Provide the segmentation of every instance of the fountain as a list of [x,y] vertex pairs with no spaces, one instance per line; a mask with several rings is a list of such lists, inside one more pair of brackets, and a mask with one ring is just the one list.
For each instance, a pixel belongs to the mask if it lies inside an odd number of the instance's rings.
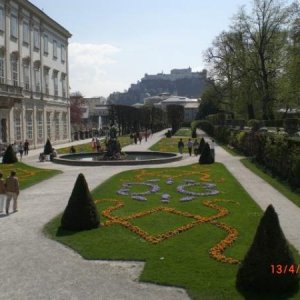
[[117,138],[117,133],[116,128],[112,126],[109,133],[109,138],[106,142],[106,151],[102,153],[75,153],[63,155],[54,158],[53,161],[55,163],[71,165],[88,166],[113,165],[133,165],[156,164],[167,163],[175,161],[182,159],[182,156],[175,153],[170,153],[154,151],[128,151],[122,152],[120,143]]

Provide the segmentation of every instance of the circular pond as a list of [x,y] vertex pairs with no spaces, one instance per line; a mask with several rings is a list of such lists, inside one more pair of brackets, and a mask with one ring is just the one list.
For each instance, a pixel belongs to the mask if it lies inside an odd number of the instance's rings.
[[112,165],[135,165],[154,164],[158,164],[167,163],[180,160],[182,157],[181,155],[174,153],[170,153],[151,151],[135,152],[133,151],[123,152],[125,155],[124,159],[108,160],[103,159],[104,154],[94,153],[83,153],[67,154],[59,156],[60,157],[53,158],[53,162],[63,164],[81,166],[89,166]]

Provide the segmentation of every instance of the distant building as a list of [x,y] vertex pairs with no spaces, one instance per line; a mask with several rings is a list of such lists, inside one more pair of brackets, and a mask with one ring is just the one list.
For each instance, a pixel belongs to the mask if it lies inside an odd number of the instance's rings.
[[102,104],[98,105],[96,105],[95,109],[96,113],[95,116],[97,117],[98,125],[98,129],[107,129],[110,125],[110,120],[109,115],[110,105]]
[[144,99],[144,104],[149,105],[153,105],[161,108],[166,111],[168,105],[180,105],[184,107],[184,121],[186,122],[190,122],[194,120],[198,112],[199,105],[200,103],[200,99],[196,99],[185,97],[176,96],[172,95],[172,96],[168,93],[162,93],[161,95],[149,97]]
[[68,66],[68,39],[72,36],[68,31],[27,0],[14,0],[8,1],[0,0],[0,142],[5,144],[27,140],[33,148],[42,147],[49,136],[53,144],[70,141],[69,79]]
[[171,94],[169,93],[162,93],[157,96],[151,96],[144,99],[144,104],[149,104],[160,107],[161,106],[161,102],[164,100],[165,100],[171,96]]
[[80,108],[82,112],[82,117],[83,125],[90,129],[98,129],[102,127],[103,123],[107,123],[102,119],[106,118],[103,116],[109,115],[105,112],[108,111],[108,107],[106,105],[107,102],[105,97],[93,97],[91,98],[82,98],[82,101],[80,105]]
[[146,73],[142,79],[142,81],[145,80],[167,80],[174,81],[182,79],[193,79],[191,78],[197,79],[201,78],[206,80],[207,76],[207,70],[204,69],[202,72],[192,72],[192,70],[190,67],[186,69],[172,69],[170,73],[171,74],[158,73],[160,74],[153,75],[149,75]]
[[131,105],[136,108],[139,108],[145,105],[141,103],[134,103],[136,104]]
[[186,97],[172,96],[162,101],[161,104],[162,109],[166,110],[168,105],[180,105],[184,107],[184,120],[185,122],[189,122],[194,121],[196,116],[198,112],[199,104],[200,104],[198,99],[191,99]]

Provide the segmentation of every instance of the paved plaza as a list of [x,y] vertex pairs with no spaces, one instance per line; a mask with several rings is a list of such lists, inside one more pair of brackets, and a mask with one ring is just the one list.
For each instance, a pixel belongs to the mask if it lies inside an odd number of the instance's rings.
[[[19,198],[19,212],[9,215],[0,215],[0,254],[2,258],[0,266],[0,299],[88,299],[123,300],[148,299],[179,300],[189,299],[185,291],[178,288],[166,287],[137,282],[144,265],[140,262],[87,261],[70,249],[46,237],[42,232],[45,224],[64,210],[78,174],[83,172],[91,190],[115,174],[125,170],[141,168],[145,166],[108,166],[86,167],[58,165],[47,162],[38,162],[38,155],[41,150],[32,150],[24,160],[28,164],[43,168],[61,169],[63,173],[33,186],[22,191]],[[300,209],[241,164],[238,157],[233,157],[220,147],[216,146],[216,159],[225,165],[263,210],[271,203],[279,215],[280,221],[284,232],[291,243],[300,251],[300,234],[297,230],[300,226]],[[145,150],[164,136],[162,131],[153,135],[147,142],[143,141],[141,145],[131,145],[124,148],[124,150]],[[196,163],[199,159],[184,154],[182,161],[160,165],[160,167],[181,166]],[[158,167],[157,165],[147,166],[146,168]]]

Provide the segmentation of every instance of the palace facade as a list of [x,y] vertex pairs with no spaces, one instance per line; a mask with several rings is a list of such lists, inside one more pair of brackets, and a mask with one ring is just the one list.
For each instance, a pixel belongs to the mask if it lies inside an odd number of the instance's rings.
[[31,148],[42,147],[48,138],[55,144],[66,142],[70,140],[70,116],[69,93],[68,54],[68,39],[72,36],[68,31],[27,0],[0,0],[0,143],[5,145],[11,143],[28,140]]

